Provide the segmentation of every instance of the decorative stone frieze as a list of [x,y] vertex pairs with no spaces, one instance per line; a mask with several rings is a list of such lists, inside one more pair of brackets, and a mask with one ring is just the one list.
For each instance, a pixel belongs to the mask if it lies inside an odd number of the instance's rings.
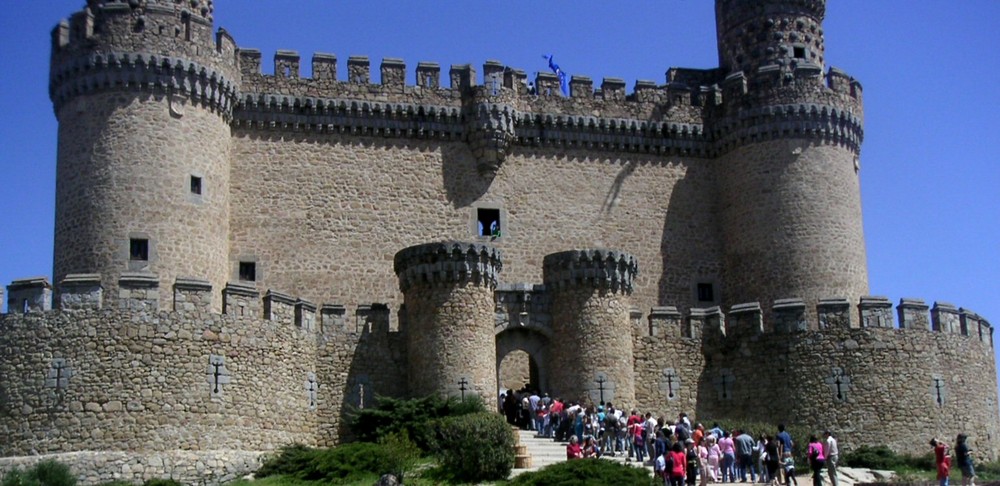
[[618,292],[626,295],[631,294],[634,280],[638,273],[638,262],[632,255],[614,250],[600,249],[580,249],[546,255],[543,261],[543,273],[546,286],[555,290],[580,286],[586,286]]

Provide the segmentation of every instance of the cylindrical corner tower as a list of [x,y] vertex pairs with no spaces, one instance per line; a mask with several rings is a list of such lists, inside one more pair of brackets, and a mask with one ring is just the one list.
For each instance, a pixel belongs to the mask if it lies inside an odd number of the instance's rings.
[[[57,173],[54,278],[57,283],[70,273],[99,273],[107,298],[116,298],[119,278],[128,271],[157,274],[161,288],[170,288],[178,276],[208,279],[213,285],[213,309],[221,309],[220,291],[231,271],[228,261],[230,128],[231,112],[239,78],[233,40],[222,31],[212,35],[212,1],[202,0],[179,2],[171,0],[88,0],[87,7],[53,29],[49,93],[59,122]],[[169,292],[161,292],[160,308],[169,304]]]
[[404,297],[409,370],[409,388],[411,396],[438,394],[460,397],[479,395],[489,404],[498,391],[496,378],[494,292],[502,265],[500,252],[491,246],[460,242],[438,242],[408,247],[395,254],[394,266]]
[[716,0],[716,11],[719,64],[725,74],[739,70],[748,74],[756,72],[759,67],[768,65],[789,66],[803,61],[822,67],[824,63],[824,38],[822,24],[825,11],[825,0]]
[[767,310],[776,299],[799,298],[806,300],[809,315],[814,315],[819,298],[844,297],[856,303],[868,290],[859,183],[859,154],[863,128],[861,89],[857,82],[836,69],[822,76],[823,44],[821,25],[826,4],[820,0],[717,0],[720,62],[728,74],[724,83],[724,106],[712,121],[720,156],[716,159],[720,202],[720,219],[724,248],[724,303],[759,302]]
[[629,316],[633,282],[638,272],[637,261],[633,256],[618,251],[597,249],[563,251],[548,255],[543,259],[543,280],[552,300],[552,333],[559,338],[552,341],[550,383],[552,393],[569,400],[590,401],[596,404],[610,401],[621,407],[635,406],[635,393],[632,327]]

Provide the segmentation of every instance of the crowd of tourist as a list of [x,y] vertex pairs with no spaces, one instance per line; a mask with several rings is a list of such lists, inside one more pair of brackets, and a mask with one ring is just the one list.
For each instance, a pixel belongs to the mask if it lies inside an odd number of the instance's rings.
[[[666,485],[678,486],[726,482],[758,482],[772,485],[798,486],[793,452],[795,443],[783,424],[777,425],[775,433],[752,433],[741,429],[725,430],[716,422],[707,430],[702,423],[693,423],[684,412],[672,421],[633,409],[628,412],[610,402],[596,406],[562,399],[530,390],[509,391],[500,396],[500,408],[510,423],[526,430],[534,430],[537,436],[567,443],[567,459],[592,458],[622,455],[627,462],[652,463],[655,472]],[[838,486],[839,447],[835,436],[829,430],[822,433],[822,439],[816,435],[810,436],[806,449],[806,455],[814,486],[822,486],[824,468],[832,486]],[[957,462],[963,474],[963,486],[974,486],[975,475],[970,453],[964,433],[956,441]],[[938,440],[933,440],[940,486],[948,486],[950,459],[947,446]]]

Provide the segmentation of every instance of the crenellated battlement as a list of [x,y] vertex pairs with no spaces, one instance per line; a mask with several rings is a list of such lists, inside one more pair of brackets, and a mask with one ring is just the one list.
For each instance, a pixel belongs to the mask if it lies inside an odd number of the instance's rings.
[[764,334],[822,333],[833,329],[883,329],[909,332],[922,331],[963,336],[987,344],[987,348],[992,354],[994,327],[984,318],[970,310],[942,302],[935,302],[932,308],[921,299],[902,298],[893,313],[893,304],[885,297],[865,296],[856,304],[851,304],[845,299],[821,299],[815,309],[817,317],[814,322],[807,319],[806,303],[800,299],[782,299],[774,301],[770,307],[770,319],[766,320],[762,305],[758,302],[735,304],[725,313],[721,307],[694,308],[683,314],[674,307],[653,307],[647,315],[647,324],[636,331],[642,337],[703,339],[708,343],[740,342]]
[[[388,306],[378,303],[359,306],[355,313],[359,324],[350,326],[345,306],[335,303],[325,303],[319,306],[309,301],[270,289],[262,293],[256,287],[238,282],[229,282],[223,290],[224,312],[211,312],[213,288],[209,280],[187,277],[178,277],[172,287],[171,307],[166,309],[159,307],[161,288],[156,274],[135,272],[123,274],[118,283],[118,293],[114,298],[106,299],[99,274],[68,274],[54,290],[46,277],[36,277],[16,280],[7,286],[7,315],[95,312],[94,311],[128,312],[139,314],[154,314],[166,312],[183,316],[228,316],[232,318],[271,321],[283,325],[293,326],[303,331],[320,335],[381,331],[390,332]],[[386,324],[378,326],[360,325],[373,320]]]

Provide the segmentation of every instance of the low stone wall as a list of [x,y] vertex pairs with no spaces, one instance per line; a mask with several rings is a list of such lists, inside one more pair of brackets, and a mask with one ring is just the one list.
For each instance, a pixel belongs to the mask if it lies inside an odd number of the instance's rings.
[[0,458],[0,480],[14,468],[25,470],[44,460],[54,460],[67,465],[78,478],[80,486],[85,486],[120,480],[138,484],[156,478],[173,479],[185,484],[221,484],[243,477],[259,468],[266,452],[231,450],[212,451],[175,451],[144,453],[128,452],[96,452],[90,451]]
[[[5,438],[0,444],[0,457],[85,451],[271,450],[289,443],[314,444],[316,428],[315,406],[310,406],[309,375],[315,372],[317,335],[291,324],[205,313],[142,312],[109,309],[0,316],[0,430]],[[320,382],[312,403],[324,401],[324,391]]]

